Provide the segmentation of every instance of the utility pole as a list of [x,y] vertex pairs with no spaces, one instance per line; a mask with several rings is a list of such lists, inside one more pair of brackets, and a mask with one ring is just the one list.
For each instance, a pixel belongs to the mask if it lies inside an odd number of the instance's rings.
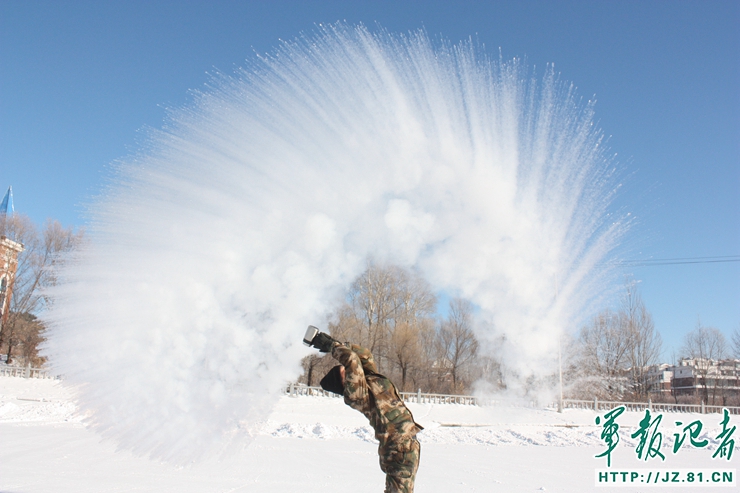
[[[561,413],[563,412],[563,389],[562,366],[562,334],[558,334],[558,342],[559,376],[559,391],[558,412]],[[557,275],[555,281],[555,302],[557,302],[558,292]]]
[[558,412],[561,413],[563,412],[563,388],[562,369],[561,346],[561,337],[559,337],[559,395]]

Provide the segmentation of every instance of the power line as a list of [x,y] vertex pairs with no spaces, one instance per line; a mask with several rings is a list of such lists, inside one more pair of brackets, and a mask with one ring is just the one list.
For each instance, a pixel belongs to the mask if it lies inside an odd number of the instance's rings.
[[700,264],[719,263],[740,262],[740,255],[732,255],[730,256],[694,257],[655,259],[633,260],[614,261],[613,265],[637,267],[649,266],[670,265]]

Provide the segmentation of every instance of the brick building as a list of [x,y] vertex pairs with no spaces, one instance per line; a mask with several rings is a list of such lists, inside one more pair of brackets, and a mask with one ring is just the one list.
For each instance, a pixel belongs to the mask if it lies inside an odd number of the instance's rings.
[[7,321],[10,310],[10,304],[16,272],[18,264],[18,256],[23,250],[23,245],[5,236],[4,223],[7,217],[13,213],[13,203],[12,188],[9,188],[0,204],[0,332]]
[[18,254],[23,251],[23,245],[12,240],[3,235],[0,238],[0,328],[4,325],[9,314],[10,306],[10,302],[18,261]]

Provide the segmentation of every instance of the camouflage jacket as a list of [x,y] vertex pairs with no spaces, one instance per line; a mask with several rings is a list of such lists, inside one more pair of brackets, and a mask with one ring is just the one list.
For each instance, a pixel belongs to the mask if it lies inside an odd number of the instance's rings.
[[335,343],[331,355],[345,367],[345,381],[344,400],[346,404],[362,413],[367,417],[375,431],[375,435],[382,447],[391,442],[399,442],[405,439],[413,437],[423,428],[414,421],[412,414],[403,402],[392,382],[384,376],[377,373],[377,369],[371,352],[367,349],[354,344],[350,346],[343,344]]

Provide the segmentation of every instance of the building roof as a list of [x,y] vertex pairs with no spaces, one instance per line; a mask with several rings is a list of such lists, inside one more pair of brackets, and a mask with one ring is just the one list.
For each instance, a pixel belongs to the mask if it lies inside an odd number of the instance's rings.
[[10,214],[11,216],[14,212],[12,186],[9,187],[0,205],[0,216],[6,215]]

